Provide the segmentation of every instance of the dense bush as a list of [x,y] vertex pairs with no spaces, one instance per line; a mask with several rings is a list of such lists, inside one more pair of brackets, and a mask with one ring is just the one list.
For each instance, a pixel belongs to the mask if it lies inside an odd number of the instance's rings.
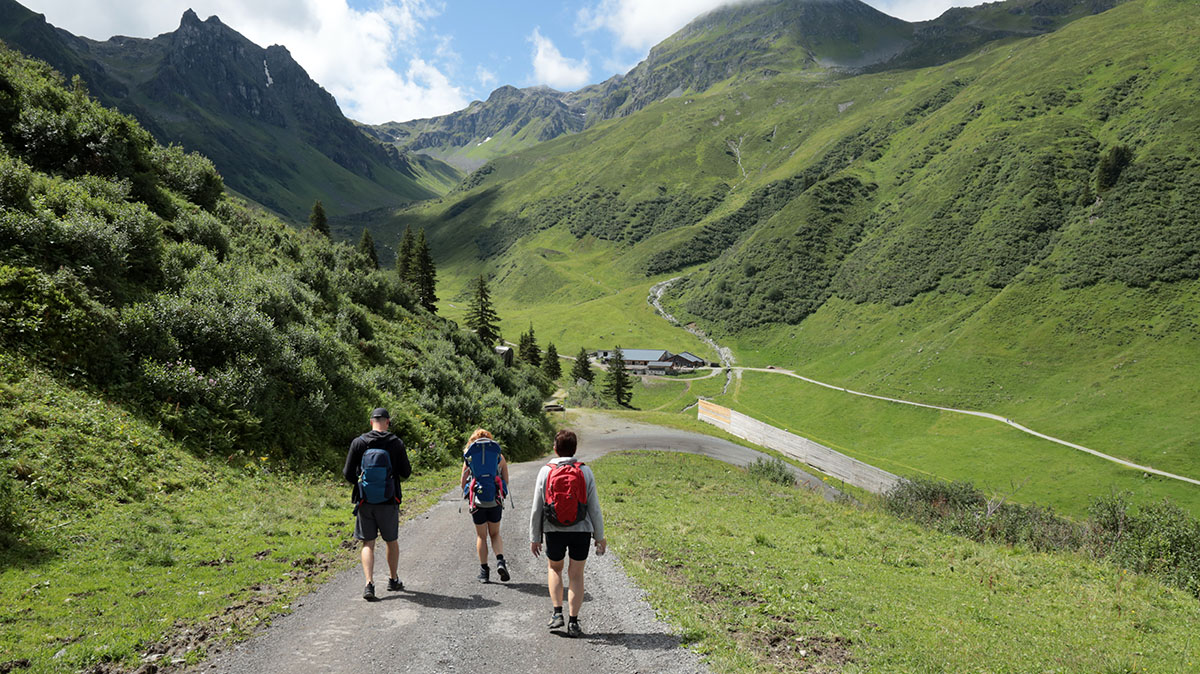
[[1133,571],[1161,576],[1172,584],[1200,597],[1200,521],[1172,503],[1164,502],[1133,507],[1129,505],[1127,495],[1119,494],[1096,502],[1090,510],[1090,522],[1093,541],[1097,554]]
[[756,478],[787,486],[793,486],[796,482],[796,478],[790,467],[779,458],[772,458],[768,459],[758,458],[755,462],[747,466],[748,473]]
[[883,497],[884,508],[889,512],[937,530],[977,540],[1027,546],[1038,551],[1078,550],[1133,571],[1158,576],[1168,583],[1200,597],[1200,520],[1169,502],[1133,507],[1124,493],[1097,500],[1089,510],[1089,519],[1082,523],[1071,521],[1038,506],[1025,506],[987,498],[971,484],[918,477],[901,481]]
[[121,404],[151,419],[197,452],[232,456],[248,449],[302,466],[338,466],[351,438],[366,429],[368,410],[381,404],[392,409],[396,431],[413,449],[418,466],[431,469],[454,459],[467,434],[479,425],[492,430],[516,459],[542,452],[550,429],[540,407],[550,383],[536,369],[506,369],[476,337],[420,309],[393,273],[369,270],[355,249],[290,227],[269,216],[225,198],[220,177],[207,159],[175,147],[160,147],[130,119],[96,104],[78,84],[69,92],[51,70],[0,47],[0,105],[15,109],[0,132],[0,341],[5,352],[19,353],[53,372],[86,377]]

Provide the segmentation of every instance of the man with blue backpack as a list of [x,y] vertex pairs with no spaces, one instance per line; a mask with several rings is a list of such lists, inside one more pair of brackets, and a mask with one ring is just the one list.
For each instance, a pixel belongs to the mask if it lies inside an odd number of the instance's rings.
[[370,417],[371,430],[359,436],[351,442],[343,472],[345,479],[353,484],[352,498],[356,517],[355,538],[362,541],[361,559],[366,583],[362,597],[368,601],[376,601],[373,577],[375,538],[381,535],[386,545],[386,556],[390,573],[387,591],[403,591],[403,585],[398,578],[399,548],[398,544],[399,506],[402,498],[400,482],[411,475],[411,465],[403,442],[389,431],[390,415],[385,408],[375,408]]
[[484,429],[477,429],[470,437],[463,454],[464,464],[461,475],[460,487],[469,508],[476,531],[476,549],[480,563],[479,582],[487,584],[490,580],[490,569],[488,563],[488,543],[489,537],[496,556],[497,572],[501,581],[507,582],[510,578],[505,559],[500,529],[504,498],[507,494],[508,474],[508,464],[501,452],[501,448],[490,432]]

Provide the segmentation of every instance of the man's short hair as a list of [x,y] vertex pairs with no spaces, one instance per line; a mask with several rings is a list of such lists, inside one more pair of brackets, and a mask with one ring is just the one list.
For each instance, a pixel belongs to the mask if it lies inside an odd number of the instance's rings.
[[389,411],[385,408],[377,408],[373,410],[371,415],[371,419],[390,419]]
[[577,436],[572,430],[564,429],[557,432],[554,442],[554,450],[557,455],[563,457],[570,457],[575,455],[577,446]]

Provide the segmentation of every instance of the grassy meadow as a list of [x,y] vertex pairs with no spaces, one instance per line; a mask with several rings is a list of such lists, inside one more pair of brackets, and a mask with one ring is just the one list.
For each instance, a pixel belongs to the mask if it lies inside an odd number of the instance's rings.
[[[4,508],[19,509],[20,536],[5,542],[0,561],[0,663],[28,661],[28,673],[78,671],[105,663],[134,670],[146,659],[195,663],[211,642],[247,636],[254,627],[288,610],[292,601],[335,572],[357,562],[348,486],[326,470],[299,473],[276,458],[241,450],[222,460],[200,458],[145,419],[5,358],[6,375],[0,382],[0,455],[7,457],[16,445],[42,447],[15,460],[11,470],[41,495],[41,501],[4,501]],[[458,475],[457,468],[426,472],[406,482],[403,514],[411,516],[428,508]],[[85,437],[87,453],[76,451]]]
[[938,672],[1022,673],[1029,672],[1194,672],[1200,665],[1200,602],[1188,594],[1077,554],[1047,554],[969,541],[929,531],[868,508],[829,503],[808,492],[756,479],[742,470],[706,458],[672,453],[628,453],[607,456],[595,463],[607,523],[616,531],[610,542],[659,613],[675,625],[685,645],[704,654],[717,672],[806,671],[929,673]]

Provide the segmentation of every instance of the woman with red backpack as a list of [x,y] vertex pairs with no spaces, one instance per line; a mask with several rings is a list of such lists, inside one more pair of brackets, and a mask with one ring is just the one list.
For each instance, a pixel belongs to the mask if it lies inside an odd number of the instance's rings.
[[535,557],[540,555],[544,535],[548,565],[548,587],[554,610],[548,625],[550,629],[563,628],[563,582],[562,573],[566,555],[571,559],[568,570],[569,590],[569,620],[566,624],[568,637],[577,637],[583,635],[578,619],[584,596],[584,568],[590,544],[594,538],[597,555],[603,555],[607,549],[594,475],[588,466],[575,460],[577,437],[573,431],[564,429],[558,432],[554,441],[555,456],[538,474],[532,505],[530,531],[531,551]]
[[480,563],[480,570],[477,577],[480,583],[490,583],[490,569],[488,563],[488,539],[496,556],[497,572],[501,581],[508,581],[510,577],[504,558],[500,527],[503,508],[503,498],[507,495],[508,465],[491,433],[484,429],[477,429],[470,437],[463,454],[464,461],[460,485],[464,497],[468,502],[476,533],[476,549]]

